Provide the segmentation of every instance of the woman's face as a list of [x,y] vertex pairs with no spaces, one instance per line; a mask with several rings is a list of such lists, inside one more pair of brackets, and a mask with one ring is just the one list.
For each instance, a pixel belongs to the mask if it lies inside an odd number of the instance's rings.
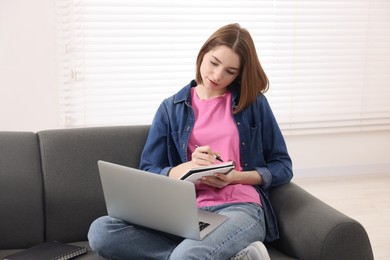
[[222,45],[214,48],[205,54],[202,61],[200,69],[200,73],[203,81],[203,86],[210,90],[220,90],[225,88],[231,84],[236,78],[240,72],[240,60],[238,54],[234,53],[233,50],[226,46]]

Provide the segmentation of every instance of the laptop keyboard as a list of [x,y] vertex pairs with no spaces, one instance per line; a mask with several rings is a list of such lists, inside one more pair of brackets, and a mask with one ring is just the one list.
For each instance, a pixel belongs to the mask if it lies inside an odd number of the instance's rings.
[[199,228],[201,232],[204,228],[205,228],[211,224],[205,222],[199,221]]

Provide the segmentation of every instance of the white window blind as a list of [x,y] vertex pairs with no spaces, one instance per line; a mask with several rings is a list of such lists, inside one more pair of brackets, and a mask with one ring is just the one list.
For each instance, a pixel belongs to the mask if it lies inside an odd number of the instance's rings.
[[185,1],[85,0],[56,0],[58,33],[58,55],[61,113],[62,124],[67,127],[101,125],[150,124],[156,110],[163,99],[173,94],[195,77],[195,60],[201,46],[211,33],[224,24],[237,22],[249,30],[255,42],[260,60],[270,80],[270,90],[266,94],[283,131],[287,134],[346,131],[381,130],[390,129],[390,0],[328,0],[324,1],[262,0]]

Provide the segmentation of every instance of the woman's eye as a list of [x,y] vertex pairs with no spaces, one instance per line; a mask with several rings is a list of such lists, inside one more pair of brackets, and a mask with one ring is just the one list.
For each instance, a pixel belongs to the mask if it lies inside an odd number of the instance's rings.
[[219,65],[218,64],[218,63],[211,61],[210,62],[211,64],[215,66]]
[[233,75],[236,73],[232,71],[227,71],[228,74]]

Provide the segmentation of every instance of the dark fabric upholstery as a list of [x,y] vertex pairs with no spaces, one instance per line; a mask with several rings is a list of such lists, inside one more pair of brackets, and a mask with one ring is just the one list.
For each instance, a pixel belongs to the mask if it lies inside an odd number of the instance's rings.
[[274,248],[269,246],[270,245],[266,245],[267,247],[268,253],[271,259],[274,260],[297,260],[297,258],[291,257],[284,254]]
[[44,226],[42,194],[42,183],[39,151],[35,133],[19,132],[0,132],[0,249],[11,249],[28,247],[38,243],[43,242],[44,238],[43,234]]
[[[121,127],[103,127],[41,131],[37,133],[13,132],[0,132],[0,259],[7,255],[43,242],[53,240],[86,246],[88,249],[87,232],[91,222],[98,217],[107,214],[96,161],[101,160],[138,168],[141,154],[150,126],[123,126]],[[267,245],[271,259],[282,260],[300,259],[305,260],[327,260],[348,259],[373,260],[373,255],[369,239],[364,229],[359,223],[334,209],[308,193],[293,183],[270,190],[270,196],[280,228],[280,241]],[[86,255],[81,256],[80,259],[102,259],[90,250]]]
[[294,256],[302,260],[310,260],[314,259],[329,260],[354,260],[358,259],[373,260],[373,255],[371,245],[367,234],[363,227],[358,222],[343,214],[321,201],[292,182],[272,190],[270,196],[278,221],[280,229],[280,240],[274,245],[286,254]]
[[45,198],[46,224],[46,240],[58,240],[64,242],[80,241],[87,240],[86,236],[89,226],[94,219],[106,214],[106,210],[97,165],[97,160],[104,160],[123,165],[135,167],[139,167],[140,154],[148,133],[148,126],[131,127],[125,126],[123,127],[111,127],[53,130],[38,132],[41,151]]

